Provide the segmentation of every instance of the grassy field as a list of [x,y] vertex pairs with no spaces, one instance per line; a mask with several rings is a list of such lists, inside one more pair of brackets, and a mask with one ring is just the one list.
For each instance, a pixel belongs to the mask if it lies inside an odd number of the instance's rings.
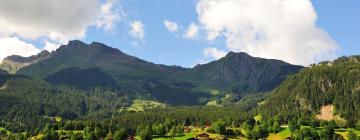
[[[7,135],[11,132],[2,127],[0,127],[0,131],[4,131],[5,130]],[[0,138],[1,140],[1,136]]]
[[344,136],[342,137],[346,140],[348,140],[348,134],[350,130],[351,130],[358,136],[360,136],[360,131],[355,130],[353,129],[346,129],[346,131],[342,131],[338,129],[335,133],[337,134],[341,134],[339,135]]
[[254,115],[254,119],[256,122],[260,122],[262,119],[263,118],[262,115],[256,115],[255,117]]
[[286,129],[276,134],[278,135],[282,138],[286,138],[291,136],[291,132],[287,127]]
[[208,102],[205,104],[208,106],[218,106],[216,100],[212,100]]
[[287,128],[285,128],[285,129],[279,132],[280,133],[273,134],[275,133],[270,133],[267,139],[270,140],[282,140],[286,138],[291,136],[291,131]]
[[37,140],[42,138],[43,136],[43,134],[39,134],[30,138],[32,139],[30,140]]
[[139,99],[135,99],[137,100],[134,100],[130,107],[127,108],[128,111],[133,111],[137,112],[144,111],[148,109],[157,108],[162,108],[166,106],[165,104],[159,102],[153,101],[148,101]]
[[159,137],[152,139],[155,140],[170,140],[168,139],[175,140],[184,140],[195,137],[195,134],[193,133],[185,133],[185,135],[183,136],[171,138],[169,137]]

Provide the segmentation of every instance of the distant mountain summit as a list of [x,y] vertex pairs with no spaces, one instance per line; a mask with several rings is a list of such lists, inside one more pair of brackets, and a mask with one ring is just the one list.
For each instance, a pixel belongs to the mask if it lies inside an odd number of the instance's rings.
[[71,41],[66,45],[62,45],[53,53],[49,57],[46,61],[43,61],[27,67],[19,71],[20,75],[21,74],[29,75],[38,77],[43,78],[61,70],[72,67],[78,67],[82,69],[93,68],[99,68],[105,71],[118,75],[129,76],[129,75],[150,77],[163,76],[172,72],[180,71],[185,70],[184,68],[161,65],[156,64],[142,60],[133,56],[128,55],[115,48],[112,48],[102,43],[94,42],[90,44],[86,44],[78,40],[73,40],[75,41]]
[[207,64],[202,65],[198,65],[184,74],[183,77],[192,81],[195,81],[200,84],[206,87],[225,89],[231,92],[242,94],[247,94],[253,92],[267,92],[272,90],[290,75],[296,73],[303,68],[302,66],[292,65],[288,63],[278,60],[253,57],[243,52],[237,53],[233,52],[229,52],[226,56],[216,61],[211,62]]
[[9,56],[4,59],[3,60],[0,66],[0,70],[1,69],[13,74],[17,72],[17,71],[23,67],[27,66],[47,58],[50,54],[51,53],[45,50],[36,55],[33,55],[29,57],[24,57],[17,55],[13,55]]
[[283,61],[253,57],[245,53],[237,53],[231,52],[221,59],[207,64],[197,66],[191,69],[174,66],[168,66],[159,64],[155,64],[124,53],[119,50],[97,42],[87,44],[77,40],[74,40],[65,45],[60,46],[56,51],[47,56],[41,58],[47,58],[17,70],[17,74],[43,79],[52,84],[69,86],[84,89],[92,89],[97,87],[115,90],[120,93],[136,97],[141,96],[147,98],[152,98],[170,104],[204,104],[214,96],[208,91],[219,91],[223,95],[228,93],[245,95],[253,93],[266,92],[271,90],[281,83],[288,75],[296,73],[303,67],[289,64]]

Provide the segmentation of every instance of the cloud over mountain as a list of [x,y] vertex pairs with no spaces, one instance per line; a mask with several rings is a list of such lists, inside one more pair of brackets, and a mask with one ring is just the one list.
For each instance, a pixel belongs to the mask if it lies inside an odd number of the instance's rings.
[[231,51],[241,51],[246,52],[254,56],[280,59],[291,63],[298,64],[307,65],[314,62],[326,59],[330,59],[336,56],[336,52],[339,48],[333,39],[323,30],[316,25],[317,14],[310,0],[223,0],[200,0],[197,4],[197,10],[199,23],[207,34],[207,39],[211,41],[223,36],[225,37],[227,48]]
[[[0,42],[0,47],[2,55],[10,55],[14,53],[4,47],[9,47],[13,50],[25,49],[29,48],[29,51],[17,51],[17,54],[24,56],[29,52],[35,52],[33,47],[28,47],[32,45],[20,40],[30,40],[43,42],[46,50],[54,50],[61,44],[65,43],[69,40],[74,39],[81,39],[86,37],[86,32],[89,27],[94,26],[103,30],[109,33],[115,26],[116,22],[121,20],[122,13],[117,0],[75,0],[77,1],[69,0],[33,0],[29,1],[15,0],[0,0],[0,38],[3,42]],[[23,45],[18,46],[20,42]]]
[[222,50],[220,50],[216,48],[209,47],[203,50],[203,55],[207,58],[211,58],[216,59],[216,60],[221,58],[225,56],[226,54],[226,52]]
[[77,38],[81,38],[85,36],[86,29],[90,26],[97,24],[107,30],[111,28],[118,18],[117,14],[111,12],[114,0],[109,0],[102,5],[99,0],[75,0],[77,1],[69,0],[34,0],[30,1],[14,0],[2,0],[0,3],[0,32],[2,36],[7,35],[15,34],[23,38],[35,39],[41,37],[47,37],[52,40],[61,41]]
[[33,45],[20,40],[16,37],[6,37],[4,38],[0,38],[0,63],[6,57],[10,55],[15,55],[30,56],[36,54],[40,52],[40,50]]

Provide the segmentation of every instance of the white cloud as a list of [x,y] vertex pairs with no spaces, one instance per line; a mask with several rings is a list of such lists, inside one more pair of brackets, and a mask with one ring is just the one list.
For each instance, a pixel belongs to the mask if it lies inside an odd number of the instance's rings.
[[177,23],[172,21],[166,20],[164,20],[164,24],[168,31],[173,32],[177,32],[178,31],[178,27]]
[[40,50],[38,49],[33,45],[20,40],[16,37],[6,37],[4,38],[0,38],[0,62],[6,57],[12,55],[19,55],[27,57],[33,55],[34,55],[40,52]]
[[144,28],[144,26],[141,21],[137,20],[138,21],[133,21],[130,25],[130,30],[129,32],[130,36],[131,36],[136,39],[140,40],[144,40],[143,39],[145,35]]
[[113,13],[115,0],[108,0],[103,4],[98,0],[33,0],[29,1],[17,0],[0,0],[0,37],[16,35],[22,38],[31,39],[35,40],[44,37],[52,41],[65,43],[70,39],[80,39],[85,37],[87,28],[90,26],[97,26],[106,30],[110,30],[119,19],[116,13]]
[[104,30],[108,32],[112,31],[115,26],[115,25],[121,18],[124,14],[123,12],[119,10],[119,6],[120,7],[117,0],[108,0],[103,4],[101,6],[101,14],[96,21],[96,24],[98,28],[104,28]]
[[225,56],[226,54],[226,52],[222,50],[216,49],[218,48],[209,47],[203,50],[203,54],[205,58],[211,58],[216,59],[216,60],[221,58]]
[[185,38],[190,39],[194,39],[198,36],[199,30],[199,28],[196,24],[192,23],[191,23],[186,31],[184,35]]
[[298,64],[307,65],[311,63],[325,59],[334,58],[339,47],[324,30],[316,26],[317,15],[312,5],[311,0],[199,0],[197,6],[197,11],[200,24],[208,34],[207,40],[213,40],[221,36],[225,36],[227,48],[232,51],[242,51],[254,56],[260,57],[280,59],[291,63]]
[[198,65],[201,65],[206,64],[210,62],[209,60],[200,59],[194,63],[189,65],[188,68],[192,68]]
[[45,45],[44,50],[46,50],[50,52],[54,51],[60,47],[60,44],[58,44],[51,42],[47,40],[44,41],[44,47]]

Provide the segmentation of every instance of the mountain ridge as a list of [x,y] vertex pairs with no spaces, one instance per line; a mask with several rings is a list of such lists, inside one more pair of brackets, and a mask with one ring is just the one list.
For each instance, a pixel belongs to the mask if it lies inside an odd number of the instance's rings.
[[[224,88],[227,86],[232,84],[230,91],[241,92],[249,92],[245,90],[234,89],[237,88],[246,88],[246,86],[250,90],[254,89],[255,91],[266,92],[270,91],[287,78],[287,76],[298,72],[298,71],[304,67],[296,65],[292,65],[283,61],[274,59],[268,59],[256,57],[253,57],[248,54],[243,52],[237,53],[233,52],[229,52],[226,56],[216,61],[211,62],[203,65],[198,65],[191,69],[188,78],[189,80],[198,81],[212,81],[216,84],[209,84],[206,86],[213,87]],[[261,83],[252,87],[241,81],[241,79],[246,79],[250,82],[257,83]],[[270,84],[274,84],[264,88],[260,88]],[[256,79],[256,81],[251,81],[252,79]],[[192,78],[197,76],[197,79]]]
[[50,54],[51,53],[45,50],[38,53],[38,54],[27,57],[23,57],[18,55],[12,55],[7,57],[3,59],[0,65],[0,69],[2,69],[12,74],[16,73],[18,70],[24,67],[32,64],[47,58]]
[[[270,91],[283,81],[287,76],[297,72],[304,67],[294,65],[278,60],[268,59],[253,57],[243,52],[239,53],[232,52],[228,53],[225,57],[207,64],[199,65],[192,68],[185,68],[177,66],[170,66],[149,62],[127,54],[115,48],[110,47],[102,43],[94,42],[87,44],[75,39],[66,45],[61,45],[57,50],[53,52],[45,59],[36,63],[27,66],[20,69],[16,74],[42,79],[52,84],[71,86],[82,89],[91,89],[97,87],[107,88],[115,90],[122,94],[127,94],[133,96],[141,96],[147,98],[154,98],[172,104],[171,102],[178,102],[174,104],[190,103],[189,101],[199,104],[204,104],[209,101],[215,96],[224,96],[227,94],[237,94],[244,95],[255,93],[262,93]],[[185,99],[180,102],[176,101],[181,99],[184,94],[190,97],[187,102]],[[216,91],[220,93],[215,95],[210,92]]]

